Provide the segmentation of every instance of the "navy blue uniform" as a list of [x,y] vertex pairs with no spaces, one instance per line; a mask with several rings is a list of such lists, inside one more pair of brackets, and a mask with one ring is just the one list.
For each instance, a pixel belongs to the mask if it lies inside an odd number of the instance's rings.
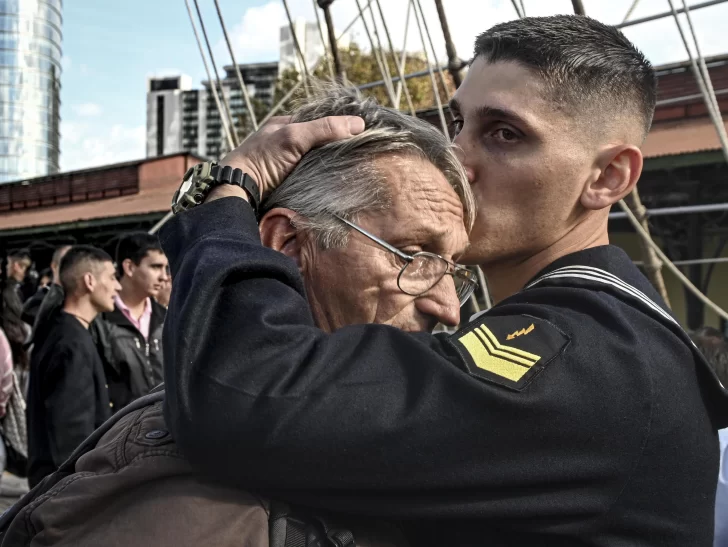
[[168,423],[183,453],[204,471],[243,488],[267,490],[269,495],[334,511],[398,519],[414,546],[516,545],[711,546],[718,461],[717,428],[727,425],[728,396],[645,278],[621,250],[607,245],[565,256],[543,271],[534,285],[505,300],[452,336],[406,333],[384,325],[352,325],[328,335],[315,327],[296,265],[283,255],[262,246],[250,205],[237,198],[224,198],[180,215],[166,225],[160,235],[176,281],[164,331]]

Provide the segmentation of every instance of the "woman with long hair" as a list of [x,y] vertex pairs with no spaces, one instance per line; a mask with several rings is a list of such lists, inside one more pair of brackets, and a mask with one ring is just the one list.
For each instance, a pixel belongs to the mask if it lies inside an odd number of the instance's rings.
[[[4,298],[0,298],[0,327],[6,339],[10,349],[12,358],[13,368],[20,379],[27,377],[29,366],[29,357],[24,345],[29,333],[29,327],[21,318],[20,310],[16,310],[11,306],[7,306]],[[4,294],[6,287],[6,279],[4,273],[0,278],[0,294]],[[2,377],[0,377],[0,391],[2,391]]]

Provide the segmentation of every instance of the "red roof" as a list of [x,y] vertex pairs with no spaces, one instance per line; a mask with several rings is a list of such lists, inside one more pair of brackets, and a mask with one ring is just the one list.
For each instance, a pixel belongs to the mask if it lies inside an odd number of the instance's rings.
[[[717,150],[721,148],[715,127],[708,118],[702,118],[686,121],[677,121],[655,125],[642,146],[643,155],[647,158]],[[724,119],[724,125],[728,131],[728,120]]]
[[[109,166],[102,168],[81,171],[40,178],[38,184],[33,180],[28,184],[18,183],[21,188],[31,188],[42,182],[50,182],[56,186],[62,185],[65,179],[103,179],[107,188],[94,188],[82,195],[74,194],[62,204],[44,206],[37,201],[24,201],[31,206],[0,213],[0,230],[6,230],[62,224],[105,218],[156,213],[163,213],[170,210],[171,199],[187,169],[202,160],[191,154],[182,153],[174,155]],[[116,190],[122,177],[126,184],[132,175],[136,180],[136,188],[132,194],[122,195]],[[109,192],[116,193],[116,197],[104,197]],[[130,170],[136,172],[130,176]],[[86,186],[94,186],[87,182]]]

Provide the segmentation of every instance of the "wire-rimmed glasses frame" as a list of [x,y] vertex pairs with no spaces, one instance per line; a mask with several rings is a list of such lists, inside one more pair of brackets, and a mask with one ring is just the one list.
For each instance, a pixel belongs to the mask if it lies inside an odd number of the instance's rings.
[[461,307],[469,299],[477,287],[478,283],[476,276],[464,266],[452,262],[439,255],[425,251],[418,252],[411,255],[404,252],[356,224],[337,215],[332,215],[337,219],[403,260],[404,264],[398,275],[397,280],[398,287],[402,292],[411,296],[420,296],[435,287],[445,275],[452,275],[454,282],[457,296]]

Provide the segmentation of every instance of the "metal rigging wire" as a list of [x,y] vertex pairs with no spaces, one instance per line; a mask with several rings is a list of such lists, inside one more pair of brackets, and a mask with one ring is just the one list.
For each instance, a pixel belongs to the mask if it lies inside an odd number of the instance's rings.
[[629,18],[632,14],[636,7],[639,2],[639,0],[633,0],[633,1],[630,7],[624,17],[622,23],[623,24],[627,22]]
[[258,130],[258,125],[255,112],[251,103],[247,88],[239,66],[235,58],[233,50],[219,5],[218,0],[214,0],[214,2],[224,36],[241,90],[252,124],[254,132]]
[[451,98],[444,75],[442,68],[440,64],[437,60],[437,56],[432,39],[420,1],[421,0],[416,0],[417,4],[422,15],[422,21],[426,36],[427,36],[428,40],[437,69],[440,78],[440,82],[443,88],[446,97],[448,101],[448,103]]
[[[212,49],[209,42],[204,23],[203,17],[199,8],[198,0],[194,0],[195,7],[197,12],[200,25],[209,55],[216,81],[219,88],[224,108],[229,121],[234,144],[233,148],[237,146],[239,142],[234,120],[219,76]],[[215,86],[215,82],[211,80],[210,81],[211,88]]]
[[[394,87],[386,56],[386,54],[381,42],[379,30],[373,7],[370,2],[369,10],[372,21],[372,26],[373,34],[376,40],[378,50],[386,75],[386,76],[390,83],[390,88],[394,97]],[[398,106],[392,105],[396,108]]]
[[[694,57],[693,56],[679,20],[678,14],[673,4],[672,0],[668,0],[674,18],[682,41],[685,47],[697,83],[705,102],[708,112],[717,132],[726,161],[728,162],[728,138],[720,113],[716,111],[717,99],[714,99],[714,92],[711,94],[708,89],[709,74],[707,80],[703,80],[703,75]],[[712,83],[709,88],[712,90]]]
[[404,31],[403,44],[401,49],[402,53],[401,59],[398,64],[398,73],[399,79],[397,83],[396,96],[397,103],[400,103],[403,86],[403,82],[405,84],[404,89],[408,99],[408,106],[412,115],[415,115],[415,111],[409,94],[409,90],[406,84],[406,80],[403,74],[406,66],[407,52],[406,50],[407,46],[410,18],[411,20],[411,3],[407,1],[407,8]]
[[335,75],[334,69],[331,57],[330,57],[323,30],[320,17],[318,11],[318,7],[317,0],[312,0],[315,15],[320,38],[324,49],[324,54],[326,58],[328,70],[330,75],[331,79],[334,80],[336,76]]
[[408,3],[406,23],[405,24],[405,42],[402,49],[402,63],[398,61],[386,20],[379,0],[376,0],[376,2],[390,50],[391,55],[396,68],[399,79],[395,96],[395,108],[399,108],[404,81],[404,91],[409,109],[411,115],[415,116],[416,114],[408,88],[403,74],[406,55],[406,48],[407,32],[409,23],[411,4]]
[[517,0],[511,0],[513,7],[514,7],[517,14],[518,18],[523,18],[523,15],[519,6],[517,2]]
[[307,96],[309,96],[309,88],[308,84],[309,74],[306,61],[301,49],[290,12],[287,0],[282,0],[282,1],[287,17],[291,34],[295,49],[301,62],[303,74],[302,75],[304,82],[304,90]]
[[645,231],[640,222],[624,201],[620,200],[619,205],[627,216],[628,219],[635,229],[642,237],[644,241],[650,245],[663,263],[685,286],[690,291],[702,302],[713,310],[717,314],[724,319],[728,321],[728,313],[708,298],[675,266],[651,237],[647,231]]
[[685,1],[686,0],[682,0],[684,10],[689,29],[692,36],[700,69],[710,98],[712,102],[716,118],[721,121],[719,127],[725,140],[728,141],[728,136],[726,136],[725,126],[722,123],[722,117],[716,95],[708,69],[701,51],[696,32],[693,25],[689,9]]
[[[214,83],[212,79],[207,61],[205,57],[203,48],[194,22],[194,18],[189,4],[189,0],[185,0],[186,7],[195,38],[201,55],[204,67],[211,85],[211,88],[221,121],[221,125],[224,130],[229,146],[231,150],[235,148],[234,142],[224,118],[223,111]],[[173,217],[174,213],[170,211],[151,228],[148,233],[153,234],[157,233],[161,227]]]
[[[353,20],[349,23],[339,35],[337,38],[337,42],[343,38],[346,34],[360,18],[360,15],[356,15]],[[365,5],[363,9],[368,9],[371,4],[373,0],[368,0],[367,4]]]
[[[303,84],[303,80],[300,80],[291,88],[267,114],[260,123],[261,126],[271,119],[280,109],[293,95],[301,86]],[[319,58],[310,69],[311,72],[314,72],[318,67],[323,58]]]
[[[426,42],[422,26],[420,22],[420,18],[418,14],[416,0],[410,0],[412,3],[413,10],[418,28],[426,62],[435,100],[437,107],[443,132],[447,137],[449,134],[448,128],[439,94],[439,92],[430,60],[427,50]],[[422,12],[422,16],[424,19],[424,15]]]
[[392,82],[384,68],[382,61],[380,57],[373,39],[361,5],[360,0],[355,0],[359,11],[361,20],[366,34],[371,46],[372,54],[376,61],[384,81],[387,94],[391,104],[395,109],[396,107]]
[[221,104],[205,57],[204,52],[194,21],[193,15],[189,4],[189,0],[185,0],[187,10],[192,28],[202,59],[204,67],[211,85],[211,88],[216,105],[220,116],[221,124],[224,130],[229,146],[231,150],[235,148],[234,141],[230,132],[230,130],[226,123],[225,117],[223,113],[223,109]]

